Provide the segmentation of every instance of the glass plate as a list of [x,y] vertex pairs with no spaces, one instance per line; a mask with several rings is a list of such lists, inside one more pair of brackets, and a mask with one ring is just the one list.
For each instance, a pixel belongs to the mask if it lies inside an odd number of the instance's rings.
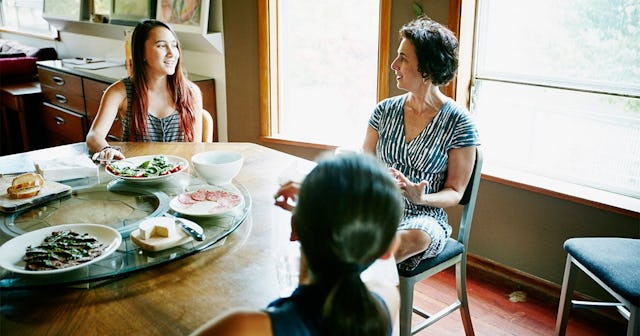
[[[78,216],[96,211],[94,216],[114,214],[114,210],[104,211],[104,201],[112,202],[109,206],[119,208],[116,218],[106,218],[107,225],[120,232],[123,241],[114,253],[85,267],[58,274],[51,274],[46,277],[14,272],[0,268],[0,289],[17,289],[53,286],[80,286],[88,288],[105,280],[170,262],[192,255],[216,245],[241,226],[250,212],[252,202],[247,189],[235,181],[233,185],[243,198],[242,204],[237,211],[226,216],[189,218],[203,228],[206,239],[200,242],[193,240],[185,244],[159,251],[145,251],[131,241],[130,234],[144,218],[159,216],[184,217],[168,208],[169,197],[173,197],[192,188],[199,188],[204,182],[190,175],[185,175],[161,184],[145,186],[137,186],[118,179],[83,188],[75,187],[71,196],[50,202],[26,211],[6,215],[0,214],[0,244],[17,236],[46,227],[60,225],[64,223],[79,223]],[[65,207],[65,215],[72,214],[75,221],[66,220],[56,212]],[[239,237],[246,237],[250,230],[250,226],[241,230]],[[120,212],[127,216],[122,218]]]

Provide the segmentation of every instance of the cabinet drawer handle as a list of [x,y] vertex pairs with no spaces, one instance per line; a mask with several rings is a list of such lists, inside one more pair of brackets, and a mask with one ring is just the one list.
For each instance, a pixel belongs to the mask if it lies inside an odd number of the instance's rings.
[[59,116],[55,116],[54,119],[57,125],[63,125],[65,122],[64,118],[63,118]]
[[55,96],[58,102],[63,103],[67,103],[68,100],[67,99],[64,95],[59,94],[55,94]]
[[53,76],[52,79],[57,85],[64,85],[65,83],[64,79],[60,77],[56,76]]

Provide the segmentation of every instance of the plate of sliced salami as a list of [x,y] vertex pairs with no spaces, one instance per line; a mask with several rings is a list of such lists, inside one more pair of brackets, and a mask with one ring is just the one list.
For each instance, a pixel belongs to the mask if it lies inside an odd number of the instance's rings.
[[171,201],[169,205],[172,210],[184,215],[193,216],[217,216],[226,215],[234,212],[242,206],[244,201],[242,195],[238,192],[226,189],[212,187],[202,187],[195,190],[185,192],[174,197]]

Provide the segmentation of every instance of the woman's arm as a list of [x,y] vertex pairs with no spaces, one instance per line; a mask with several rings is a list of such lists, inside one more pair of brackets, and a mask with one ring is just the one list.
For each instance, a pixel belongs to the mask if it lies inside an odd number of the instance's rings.
[[448,156],[447,179],[443,189],[435,193],[425,194],[426,182],[413,183],[409,180],[400,172],[394,169],[391,169],[393,175],[399,181],[399,185],[404,196],[413,203],[443,208],[454,206],[458,204],[462,197],[471,176],[475,161],[475,146],[448,150]]
[[268,313],[255,311],[233,311],[211,320],[199,328],[190,335],[194,336],[217,335],[226,335],[231,336],[235,335],[252,336],[272,336],[271,323]]
[[99,158],[104,159],[123,159],[124,155],[118,151],[111,150],[104,153],[98,153],[104,148],[109,145],[106,140],[109,131],[112,126],[120,108],[123,106],[126,99],[126,92],[124,84],[121,80],[108,87],[102,97],[99,109],[86,138],[86,142],[90,152],[98,154]]
[[375,129],[370,126],[367,126],[367,128],[363,145],[363,150],[365,153],[369,153],[375,155],[376,153],[376,149],[377,143],[379,139],[379,134]]

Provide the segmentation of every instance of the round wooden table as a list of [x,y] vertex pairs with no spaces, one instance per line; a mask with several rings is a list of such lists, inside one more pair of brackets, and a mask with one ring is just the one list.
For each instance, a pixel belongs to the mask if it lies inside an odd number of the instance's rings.
[[[0,335],[183,335],[188,334],[210,319],[230,309],[241,307],[259,309],[278,297],[279,287],[276,275],[274,254],[288,241],[290,214],[274,205],[273,195],[286,175],[310,169],[314,163],[255,144],[243,143],[116,143],[128,157],[161,154],[175,155],[188,159],[194,154],[210,150],[231,150],[241,152],[245,158],[243,168],[235,179],[248,190],[252,200],[252,207],[247,218],[221,245],[184,258],[84,288],[49,286],[22,290],[2,289],[0,293]],[[81,143],[0,157],[0,166],[76,151]]]

